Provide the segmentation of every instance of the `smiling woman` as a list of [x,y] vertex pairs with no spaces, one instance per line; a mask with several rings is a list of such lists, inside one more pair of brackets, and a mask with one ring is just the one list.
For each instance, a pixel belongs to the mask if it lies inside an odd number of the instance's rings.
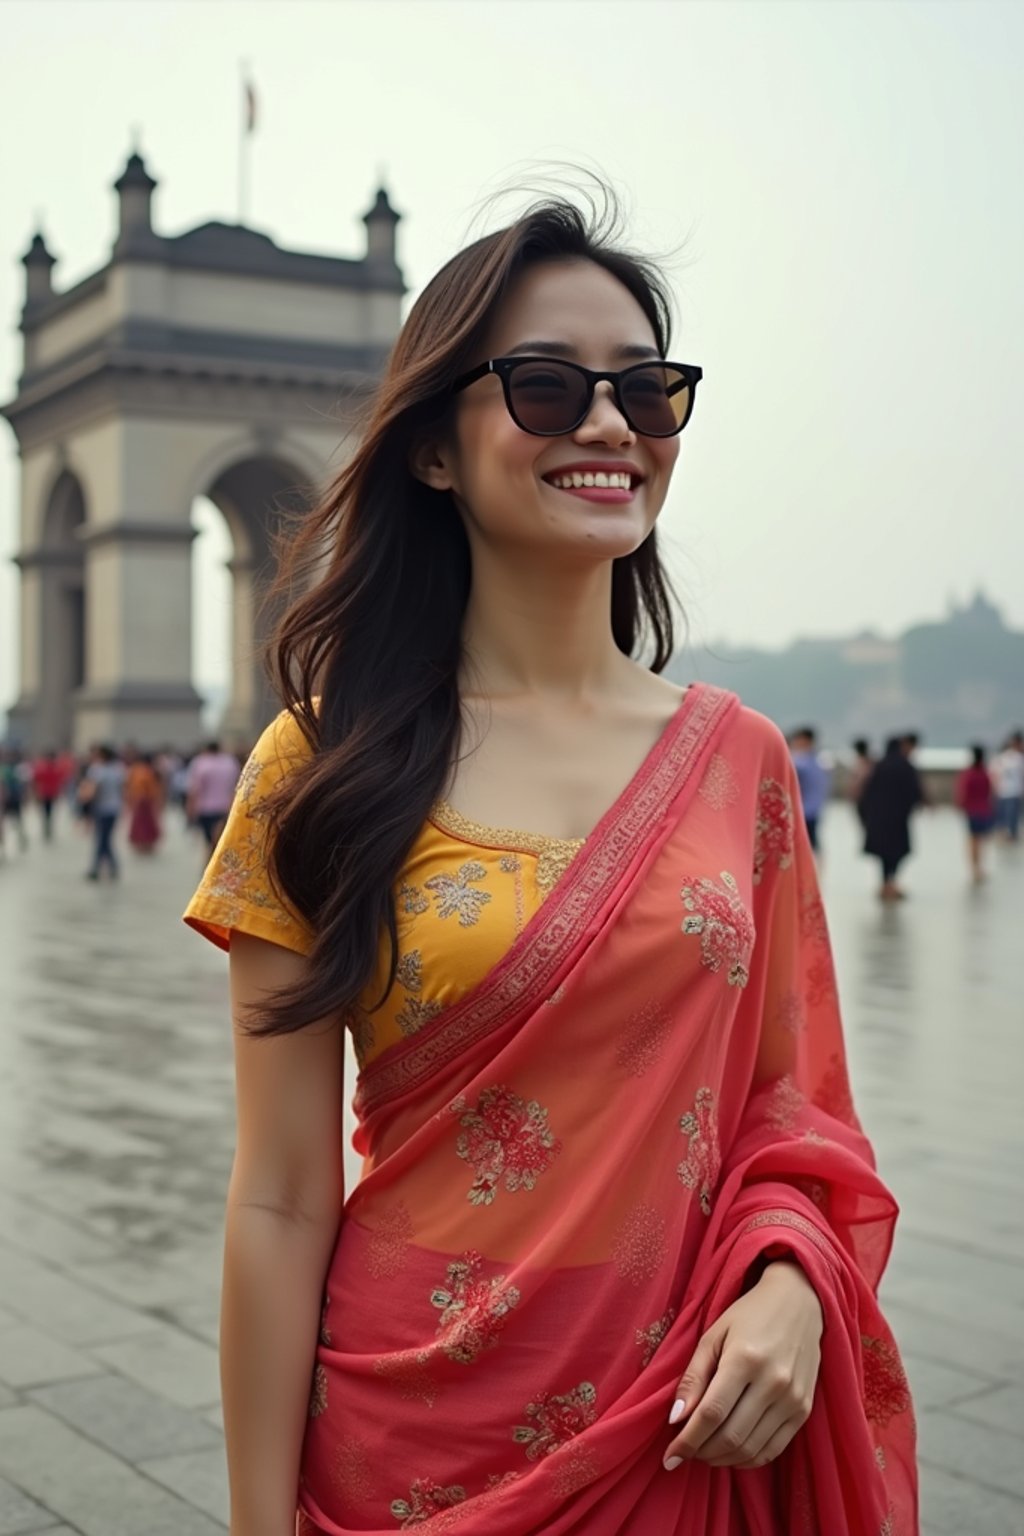
[[[917,1529],[912,1412],[899,1357],[875,1299],[896,1216],[851,1102],[828,935],[787,745],[775,727],[721,690],[661,680],[673,648],[672,595],[658,558],[656,526],[702,372],[670,359],[667,292],[649,265],[557,200],[460,252],[430,283],[408,317],[356,453],[300,536],[284,579],[304,592],[280,627],[276,680],[286,707],[247,764],[228,826],[186,918],[231,953],[239,1142],[229,1192],[221,1338],[234,1536],[350,1536],[416,1527],[487,1536],[912,1536]],[[362,1178],[345,1201],[341,1175],[341,1029],[354,1036]]]

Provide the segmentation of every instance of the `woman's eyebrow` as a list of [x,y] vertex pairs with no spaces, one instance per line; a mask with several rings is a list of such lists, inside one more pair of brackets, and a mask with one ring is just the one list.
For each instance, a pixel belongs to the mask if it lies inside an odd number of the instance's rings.
[[[574,359],[579,357],[579,349],[569,343],[550,341],[532,340],[519,343],[509,349],[504,355],[509,356],[520,354],[543,355],[569,358]],[[624,344],[614,349],[614,357],[625,359],[660,359],[660,354],[656,347],[643,344]]]

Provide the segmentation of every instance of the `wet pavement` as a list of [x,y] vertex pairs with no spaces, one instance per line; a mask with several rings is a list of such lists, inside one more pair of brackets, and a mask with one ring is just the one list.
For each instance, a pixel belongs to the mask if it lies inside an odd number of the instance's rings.
[[[93,886],[82,879],[88,849],[67,819],[53,845],[12,853],[0,870],[0,1534],[80,1532],[87,1536],[214,1536],[227,1520],[216,1354],[221,1221],[232,1148],[233,1103],[225,960],[177,920],[202,864],[199,848],[175,823],[155,860],[128,859],[120,884]],[[1024,1116],[1024,850],[993,849],[992,878],[981,890],[968,887],[960,824],[950,812],[927,813],[917,826],[918,855],[905,871],[911,899],[897,909],[878,906],[873,868],[856,856],[854,824],[843,807],[826,820],[824,884],[839,968],[857,1104],[905,1212],[883,1294],[912,1378],[920,1421],[925,1536],[1020,1536],[1024,1529]]]

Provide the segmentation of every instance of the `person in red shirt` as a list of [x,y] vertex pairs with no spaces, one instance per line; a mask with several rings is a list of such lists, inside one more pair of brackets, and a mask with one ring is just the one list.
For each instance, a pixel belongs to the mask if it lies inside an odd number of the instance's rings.
[[65,772],[54,750],[49,750],[33,761],[31,773],[33,793],[42,814],[44,839],[51,842],[53,833],[53,808],[65,785]]
[[977,884],[986,878],[982,862],[982,849],[985,841],[994,830],[996,809],[994,787],[986,765],[984,747],[976,745],[971,748],[973,763],[958,776],[956,791],[956,803],[967,819],[969,856],[972,879]]

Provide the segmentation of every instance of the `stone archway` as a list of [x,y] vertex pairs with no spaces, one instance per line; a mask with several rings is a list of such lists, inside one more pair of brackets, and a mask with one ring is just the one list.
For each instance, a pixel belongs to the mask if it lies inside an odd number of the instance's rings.
[[21,694],[10,713],[12,733],[30,750],[70,737],[78,749],[95,739],[190,748],[201,734],[200,698],[192,684],[192,506],[198,495],[210,497],[227,521],[233,538],[233,687],[223,727],[238,739],[251,739],[273,712],[258,653],[275,617],[262,602],[270,571],[272,534],[283,509],[298,508],[343,459],[350,434],[398,332],[404,283],[395,257],[396,216],[382,190],[365,216],[366,248],[361,258],[346,258],[286,250],[256,230],[212,222],[170,237],[153,229],[150,204],[156,184],[136,153],[117,182],[119,227],[106,265],[63,293],[52,289],[53,258],[38,234],[25,258],[24,365],[16,398],[2,409],[18,438],[21,457]]
[[278,455],[254,454],[222,469],[203,492],[223,516],[232,540],[232,554],[227,563],[231,578],[230,690],[218,731],[229,739],[248,740],[270,720],[278,707],[264,667],[264,651],[280,616],[280,604],[267,596],[276,571],[274,543],[292,515],[299,515],[307,508],[315,487],[297,468]]
[[40,641],[33,676],[33,745],[58,749],[70,743],[75,693],[84,682],[86,636],[84,547],[80,536],[87,520],[85,495],[78,477],[66,468],[59,469],[39,513],[40,540],[34,550],[21,554],[16,561],[21,570],[24,605],[32,614]]

